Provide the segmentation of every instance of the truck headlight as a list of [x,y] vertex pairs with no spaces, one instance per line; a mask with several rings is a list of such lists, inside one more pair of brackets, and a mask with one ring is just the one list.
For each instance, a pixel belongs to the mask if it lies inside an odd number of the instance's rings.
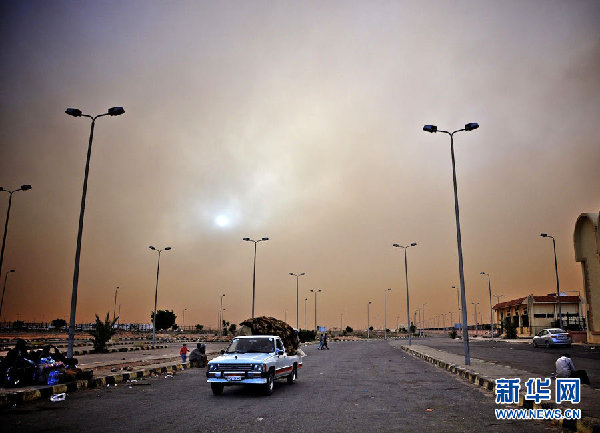
[[252,370],[255,371],[261,371],[262,367],[262,365],[260,364],[253,364],[252,366]]
[[209,371],[217,371],[218,369],[218,364],[209,364]]

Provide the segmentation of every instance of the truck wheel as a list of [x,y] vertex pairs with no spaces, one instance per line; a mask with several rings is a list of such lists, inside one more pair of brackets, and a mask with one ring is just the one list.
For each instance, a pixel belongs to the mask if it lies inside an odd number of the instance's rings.
[[224,385],[220,383],[211,383],[211,389],[214,395],[220,395],[222,394],[224,389]]
[[287,377],[287,383],[290,384],[294,384],[297,378],[297,371],[296,366],[294,366],[292,372]]
[[264,394],[267,395],[271,395],[273,391],[274,387],[274,372],[272,371],[271,370],[267,376],[267,382],[264,386]]

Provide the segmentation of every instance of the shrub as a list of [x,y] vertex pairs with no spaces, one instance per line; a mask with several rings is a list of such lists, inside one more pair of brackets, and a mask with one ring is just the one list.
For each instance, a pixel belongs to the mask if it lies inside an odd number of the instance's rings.
[[107,313],[105,321],[103,322],[100,320],[97,314],[95,315],[96,321],[94,328],[90,333],[93,338],[94,351],[98,353],[106,352],[106,344],[110,339],[116,332],[114,326],[119,317],[117,317],[111,321],[109,318],[109,313]]
[[450,338],[455,339],[457,336],[457,332],[455,328],[452,328],[452,329],[449,333]]
[[353,332],[353,328],[349,326],[347,326],[345,330],[346,333],[351,333]]
[[313,341],[316,339],[316,332],[313,330],[305,330],[301,329],[298,334],[298,339],[299,337],[300,342],[304,342]]

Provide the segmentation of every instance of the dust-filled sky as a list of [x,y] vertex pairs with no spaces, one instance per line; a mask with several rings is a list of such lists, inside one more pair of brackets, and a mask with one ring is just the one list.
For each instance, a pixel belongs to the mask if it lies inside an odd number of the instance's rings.
[[[34,189],[13,194],[2,276],[10,268],[2,315],[8,320],[69,320],[77,231],[90,121],[65,115],[67,106],[98,115],[113,106],[124,106],[126,114],[96,121],[87,196],[78,293],[77,323],[113,312],[116,286],[122,322],[149,323],[154,300],[158,254],[147,246],[173,247],[161,254],[158,308],[174,310],[179,324],[194,325],[215,326],[222,293],[225,320],[238,323],[251,315],[254,246],[241,238],[271,238],[258,244],[256,271],[256,315],[272,315],[296,325],[296,279],[288,274],[306,272],[300,279],[300,326],[314,326],[314,296],[308,289],[322,289],[318,296],[318,323],[323,326],[366,328],[368,301],[372,326],[384,326],[384,289],[392,288],[387,297],[388,328],[407,322],[403,251],[391,244],[419,243],[407,251],[411,314],[425,303],[425,317],[452,311],[456,322],[458,264],[449,136],[423,132],[424,123],[455,131],[469,122],[479,122],[479,130],[454,135],[469,322],[473,322],[472,302],[480,302],[478,310],[489,309],[487,280],[480,272],[490,272],[493,293],[509,298],[556,291],[552,240],[538,236],[545,231],[556,237],[561,290],[582,290],[581,267],[574,259],[572,232],[579,213],[600,211],[600,3],[596,1],[174,1],[5,1],[1,3],[0,185],[9,190],[30,183]],[[0,222],[8,205],[8,193],[0,193]]]

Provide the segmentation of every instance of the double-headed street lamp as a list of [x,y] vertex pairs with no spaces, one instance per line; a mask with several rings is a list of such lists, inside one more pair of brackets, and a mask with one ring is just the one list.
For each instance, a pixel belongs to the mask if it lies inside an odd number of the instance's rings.
[[315,301],[315,332],[318,332],[317,325],[317,294],[318,292],[322,292],[322,289],[309,289],[311,290],[309,291],[314,293]]
[[553,243],[554,257],[555,268],[556,282],[557,291],[558,311],[559,328],[563,329],[562,328],[562,318],[561,305],[559,279],[557,266],[556,243],[554,237],[545,233],[541,233],[540,236],[545,237],[551,238]]
[[384,338],[386,341],[387,337],[387,293],[393,289],[389,288],[384,291]]
[[83,226],[89,169],[94,129],[96,119],[107,115],[116,116],[124,114],[125,110],[121,107],[110,107],[106,113],[94,116],[82,113],[81,110],[74,108],[67,108],[65,113],[74,117],[86,117],[92,119],[89,140],[85,170],[80,212],[77,240],[73,279],[73,286],[71,302],[70,320],[69,324],[67,357],[72,359],[73,353],[73,348],[75,324],[79,270]]
[[296,327],[299,331],[299,285],[298,281],[300,276],[304,276],[305,274],[305,272],[303,272],[299,274],[291,273],[288,274],[291,276],[295,276],[297,281],[297,304]]
[[478,123],[467,123],[464,128],[451,132],[443,130],[438,130],[437,126],[433,125],[425,125],[423,128],[424,131],[432,133],[440,132],[450,135],[451,141],[451,154],[453,174],[453,180],[455,208],[456,227],[457,233],[457,241],[459,265],[459,271],[461,291],[462,307],[463,336],[465,357],[465,364],[470,366],[469,344],[467,324],[465,286],[463,268],[463,263],[462,246],[459,213],[459,208],[457,192],[457,186],[453,138],[454,134],[461,131],[472,131],[480,127]]
[[406,251],[409,247],[413,247],[417,245],[417,242],[412,242],[410,245],[402,246],[396,243],[393,244],[394,247],[402,248],[404,251],[405,272],[406,288],[406,292],[407,304],[406,308],[407,314],[407,321],[409,345],[410,346],[412,342],[411,334],[410,329],[410,318],[409,295],[408,277],[407,268],[407,255]]
[[157,303],[157,292],[159,279],[160,259],[161,254],[163,250],[166,251],[171,250],[171,247],[166,247],[163,249],[158,249],[153,246],[149,246],[150,249],[158,252],[157,271],[156,279],[155,296],[154,308],[153,323],[153,330],[152,345],[155,346],[156,325]]
[[2,296],[0,302],[0,319],[2,316],[2,311],[3,301],[5,293],[7,280],[7,277],[9,273],[14,273],[15,271],[14,269],[10,269],[12,270],[7,271],[5,275],[3,287]]
[[493,313],[491,285],[491,278],[489,273],[481,272],[479,273],[482,275],[486,275],[488,278],[489,304],[490,302],[490,319],[491,337],[491,341],[494,341],[494,332]]
[[252,319],[254,318],[255,304],[255,282],[256,266],[256,262],[257,244],[262,241],[268,241],[269,239],[268,237],[264,237],[258,240],[253,240],[247,237],[243,238],[244,241],[254,242],[254,254],[253,277],[252,300]]
[[7,190],[0,186],[0,192],[5,192],[9,193],[9,200],[6,217],[3,236],[2,245],[0,251],[0,276],[3,268],[3,262],[6,240],[9,220],[12,203],[12,197],[13,193],[20,191],[26,191],[31,189],[31,185],[23,185],[19,188],[14,190]]

